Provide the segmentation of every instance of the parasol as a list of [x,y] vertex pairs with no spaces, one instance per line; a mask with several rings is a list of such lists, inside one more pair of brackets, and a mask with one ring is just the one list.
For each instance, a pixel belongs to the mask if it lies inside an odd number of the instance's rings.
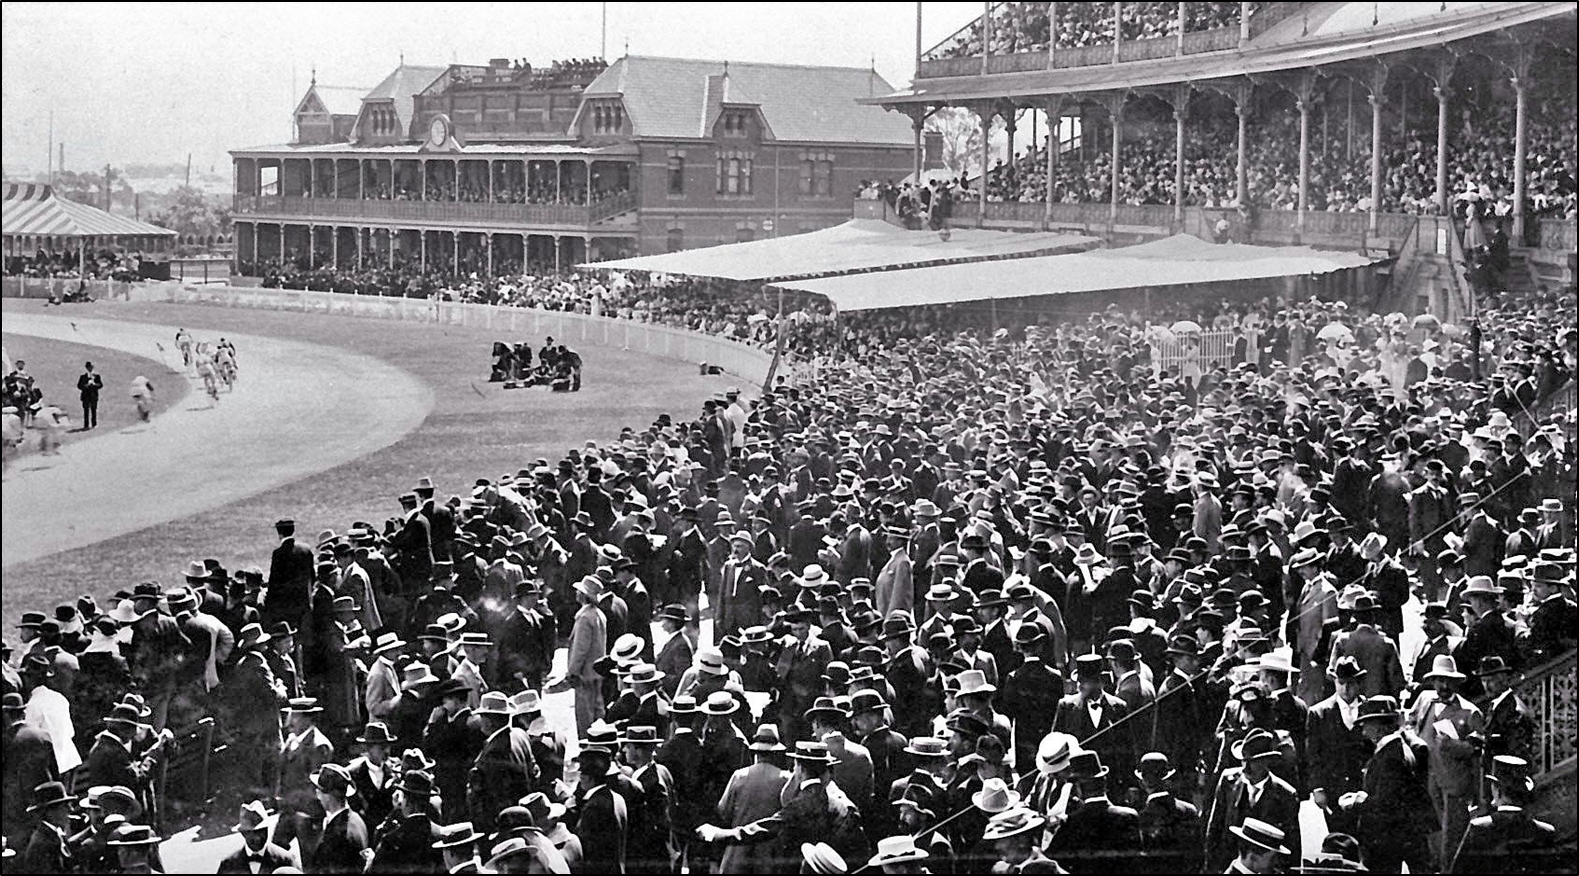
[[1197,323],[1187,320],[1181,320],[1173,324],[1169,327],[1171,332],[1178,333],[1198,333],[1203,330]]
[[1346,324],[1334,322],[1326,325],[1319,331],[1317,337],[1324,341],[1353,340],[1353,332]]
[[1428,313],[1423,313],[1415,317],[1411,323],[1412,327],[1417,329],[1438,330],[1441,328],[1441,322],[1435,315]]

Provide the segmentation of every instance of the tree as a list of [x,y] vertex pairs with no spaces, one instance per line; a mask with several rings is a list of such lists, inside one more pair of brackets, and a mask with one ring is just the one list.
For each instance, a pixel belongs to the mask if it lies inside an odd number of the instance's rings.
[[149,221],[153,224],[175,231],[184,238],[191,235],[202,236],[221,234],[229,223],[228,209],[222,217],[202,191],[194,187],[182,186],[170,192],[163,207],[150,215]]
[[[954,175],[973,179],[980,174],[982,142],[980,119],[974,112],[962,107],[941,108],[926,120],[925,129],[942,135],[942,163]],[[992,138],[995,142],[1006,132],[1001,117],[994,116],[991,127]]]

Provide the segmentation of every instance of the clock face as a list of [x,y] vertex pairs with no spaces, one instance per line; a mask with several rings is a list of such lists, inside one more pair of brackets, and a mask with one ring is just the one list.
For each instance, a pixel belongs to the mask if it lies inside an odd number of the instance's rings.
[[435,146],[442,146],[445,142],[447,138],[447,126],[442,118],[434,118],[430,124],[430,142]]

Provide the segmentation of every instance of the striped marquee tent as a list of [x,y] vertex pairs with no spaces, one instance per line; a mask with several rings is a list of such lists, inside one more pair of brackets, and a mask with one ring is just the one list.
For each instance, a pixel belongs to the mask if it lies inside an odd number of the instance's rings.
[[115,215],[103,210],[56,196],[49,185],[28,183],[4,183],[0,225],[6,255],[31,254],[41,248],[54,251],[113,245],[146,250],[163,249],[176,237],[176,232],[137,220]]

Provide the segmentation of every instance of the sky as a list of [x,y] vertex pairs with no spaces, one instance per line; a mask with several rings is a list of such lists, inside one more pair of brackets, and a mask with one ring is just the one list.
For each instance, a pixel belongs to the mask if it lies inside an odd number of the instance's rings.
[[[229,174],[228,150],[289,141],[291,112],[315,70],[319,83],[372,88],[403,59],[410,64],[486,63],[491,57],[526,58],[537,67],[556,59],[598,56],[602,8],[607,7],[607,58],[630,54],[861,67],[872,66],[896,88],[908,84],[914,71],[916,3],[594,3],[73,3],[7,2],[0,6],[0,154],[8,171],[23,167],[42,173],[47,166],[51,109],[55,144],[66,144],[65,168],[78,171],[139,163],[182,163],[191,152],[194,170]],[[922,15],[924,49],[940,42],[981,13],[982,5],[968,2],[924,3]]]

